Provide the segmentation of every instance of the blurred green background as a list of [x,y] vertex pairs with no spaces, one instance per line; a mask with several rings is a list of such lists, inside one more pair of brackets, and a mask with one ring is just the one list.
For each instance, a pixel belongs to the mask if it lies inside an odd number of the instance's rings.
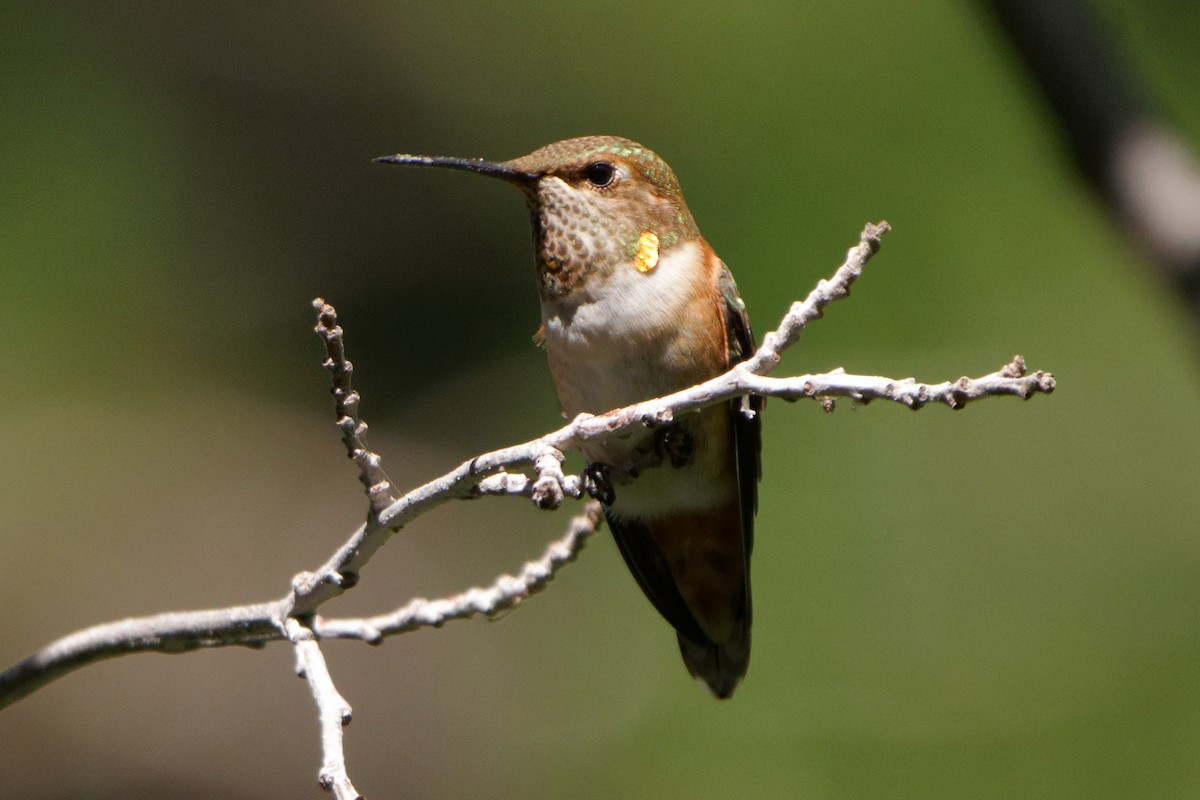
[[[377,168],[370,158],[398,151],[509,158],[565,136],[614,132],[647,143],[673,164],[704,234],[734,270],[760,335],[837,264],[866,221],[887,218],[896,228],[852,296],[807,332],[778,374],[833,368],[934,380],[993,371],[1018,351],[1061,381],[1051,398],[984,401],[964,411],[770,405],[755,567],[755,657],[736,699],[716,704],[686,678],[670,631],[640,594],[606,535],[537,599],[495,624],[476,621],[392,639],[380,649],[334,642],[325,649],[339,687],[356,709],[346,748],[356,786],[370,797],[773,798],[1193,798],[1200,794],[1200,371],[1189,319],[1072,173],[1039,102],[987,18],[972,3],[617,3],[593,4],[6,4],[0,15],[0,280],[4,310],[0,459],[0,662],[11,663],[68,630],[122,616],[279,597],[295,572],[316,566],[354,528],[365,507],[334,427],[308,301],[319,294],[339,306],[374,445],[403,487],[434,477],[473,453],[526,439],[560,424],[543,356],[528,340],[538,320],[526,210],[511,188],[467,175]],[[283,645],[118,659],[73,674],[0,714],[0,765],[13,798],[317,797],[318,733],[312,702]],[[535,556],[568,519],[510,499],[441,508],[395,539],[329,613],[366,613],[485,582]],[[1182,133],[1200,142],[1200,7],[1191,2],[1104,3],[1102,15]]]

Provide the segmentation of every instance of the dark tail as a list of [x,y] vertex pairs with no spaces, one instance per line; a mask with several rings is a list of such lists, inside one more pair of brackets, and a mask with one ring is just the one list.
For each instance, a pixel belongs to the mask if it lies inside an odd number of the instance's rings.
[[750,621],[748,613],[741,616],[729,639],[721,643],[705,642],[698,644],[687,638],[681,633],[676,634],[683,660],[691,675],[703,684],[717,699],[729,699],[746,673],[750,655]]

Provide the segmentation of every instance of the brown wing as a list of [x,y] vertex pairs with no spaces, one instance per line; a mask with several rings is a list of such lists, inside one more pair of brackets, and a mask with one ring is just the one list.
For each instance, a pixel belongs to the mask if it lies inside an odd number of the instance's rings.
[[619,550],[639,586],[655,608],[677,631],[695,642],[707,642],[708,638],[701,628],[681,594],[665,557],[646,525],[638,521],[616,517],[605,508],[605,513],[609,526]]
[[[622,519],[606,512],[616,543],[631,572],[652,604],[677,630],[681,654],[691,674],[702,679],[719,699],[730,696],[746,671],[750,650],[751,608],[749,561],[753,543],[753,525],[757,502],[757,488],[760,472],[762,398],[751,397],[728,403],[727,410],[737,472],[739,492],[737,504],[704,519],[693,521],[695,530],[684,534],[704,536],[705,532],[719,529],[730,533],[739,526],[744,557],[726,562],[733,573],[720,580],[731,593],[721,592],[726,611],[733,619],[728,635],[713,643],[695,615],[708,619],[703,608],[691,608],[659,544],[671,540],[665,531],[637,520]],[[746,312],[729,271],[722,264],[719,279],[720,305],[727,341],[727,367],[752,355],[755,344]],[[696,601],[694,590],[690,596]]]

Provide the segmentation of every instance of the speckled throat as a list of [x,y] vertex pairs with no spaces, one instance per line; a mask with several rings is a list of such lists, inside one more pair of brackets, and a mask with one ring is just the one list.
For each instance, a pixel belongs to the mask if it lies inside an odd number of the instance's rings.
[[[699,235],[673,172],[656,154],[632,141],[618,137],[600,136],[567,140],[549,145],[504,165],[523,174],[537,175],[536,179],[522,184],[531,212],[540,293],[543,299],[561,299],[583,286],[605,281],[616,269],[635,268],[647,241],[654,242],[654,259],[666,255],[676,246]],[[588,180],[589,169],[602,162],[611,165],[614,171],[611,183],[600,187]]]
[[616,136],[589,136],[555,142],[511,161],[501,162],[451,157],[402,154],[375,159],[381,163],[459,169],[506,180],[523,191],[531,211],[541,299],[561,299],[598,279],[601,283],[618,268],[646,270],[680,244],[700,236],[672,169],[654,152],[633,141]]

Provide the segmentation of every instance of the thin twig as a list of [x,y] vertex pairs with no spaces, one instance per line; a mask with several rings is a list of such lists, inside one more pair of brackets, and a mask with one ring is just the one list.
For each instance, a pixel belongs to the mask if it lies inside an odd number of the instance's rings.
[[[889,229],[886,222],[867,226],[830,281],[822,280],[803,302],[794,303],[776,330],[768,333],[753,356],[722,375],[678,392],[596,416],[582,415],[560,429],[526,443],[479,455],[440,477],[398,498],[380,460],[365,444],[366,425],[359,415],[360,397],[351,384],[353,366],[346,357],[343,334],[334,308],[319,298],[314,303],[318,318],[316,329],[325,343],[337,418],[347,453],[357,466],[369,500],[367,520],[316,572],[297,574],[287,595],[275,602],[217,610],[158,615],[96,626],[62,638],[0,674],[0,707],[13,702],[66,673],[91,662],[145,649],[172,652],[234,644],[260,645],[284,637],[294,644],[298,673],[307,680],[319,712],[323,758],[318,781],[339,800],[360,800],[346,769],[342,732],[352,716],[350,706],[336,689],[319,645],[319,639],[354,638],[378,645],[385,637],[480,614],[491,616],[513,608],[546,587],[560,568],[574,560],[603,520],[600,503],[591,502],[572,520],[564,537],[552,543],[540,559],[526,563],[516,576],[502,575],[491,585],[439,600],[416,599],[389,613],[363,618],[323,618],[316,613],[319,606],[357,584],[359,572],[393,533],[416,517],[449,500],[492,495],[525,496],[544,509],[558,508],[565,498],[612,491],[610,483],[632,481],[642,469],[655,467],[658,454],[646,453],[646,462],[617,465],[609,476],[564,474],[564,453],[585,442],[615,436],[634,428],[666,424],[678,415],[747,394],[796,399],[813,398],[832,411],[835,397],[848,397],[861,403],[884,398],[916,408],[933,401],[960,409],[970,400],[1003,394],[1025,397],[1054,390],[1054,376],[1040,371],[1028,376],[1020,355],[1001,370],[982,377],[935,384],[835,372],[780,378],[766,377],[809,322],[819,318],[828,304],[847,295]],[[533,477],[507,470],[532,465]]]
[[[935,384],[835,372],[786,378],[764,377],[809,322],[820,317],[825,306],[846,294],[876,250],[887,224],[868,225],[835,274],[789,310],[777,330],[768,334],[754,356],[725,374],[676,393],[595,416],[582,415],[556,431],[529,442],[476,456],[443,476],[413,490],[376,512],[315,572],[298,574],[287,596],[270,603],[216,610],[158,615],[95,626],[58,640],[0,674],[0,709],[79,666],[125,653],[147,650],[174,652],[233,644],[259,644],[283,638],[290,619],[311,620],[316,636],[345,636],[376,641],[375,631],[400,632],[501,608],[506,601],[513,605],[542,587],[554,570],[567,562],[550,553],[549,572],[527,568],[517,578],[446,601],[427,601],[369,620],[333,620],[314,617],[317,607],[356,584],[359,572],[396,529],[445,502],[488,494],[510,494],[528,497],[545,506],[553,506],[565,496],[579,497],[588,481],[562,474],[560,456],[584,442],[615,436],[636,427],[664,424],[680,414],[749,393],[788,399],[813,398],[829,409],[835,396],[858,400],[889,399],[915,408],[932,401],[958,408],[970,399],[1007,394],[1023,397],[1054,391],[1055,382],[1050,372],[1026,374],[1020,357],[1000,371],[978,378]],[[350,364],[345,359],[341,337],[332,308],[321,302],[318,308],[336,388],[339,418],[354,419],[355,425],[342,428],[349,452],[368,454],[357,414],[358,399],[349,386]],[[368,486],[390,485],[376,459],[355,458]],[[528,464],[536,467],[534,478],[508,471]]]
[[307,681],[317,707],[321,731],[322,759],[318,780],[320,787],[333,792],[337,800],[363,800],[351,782],[346,767],[343,742],[343,728],[352,721],[352,708],[335,687],[316,636],[311,629],[293,618],[287,621],[286,628],[288,639],[293,643],[296,657],[296,674]]
[[777,329],[766,334],[761,345],[754,355],[739,366],[743,369],[758,374],[769,372],[779,361],[781,354],[797,340],[804,327],[810,322],[821,318],[825,307],[832,302],[849,296],[851,285],[861,274],[866,265],[880,248],[883,236],[891,231],[889,222],[868,223],[860,234],[860,243],[849,250],[843,263],[829,280],[820,280],[804,301],[793,303]]
[[317,314],[316,330],[325,344],[327,357],[323,364],[331,374],[337,421],[348,455],[359,470],[369,503],[367,519],[342,547],[317,571],[300,573],[293,578],[291,591],[279,615],[280,622],[288,617],[311,615],[323,603],[338,596],[357,583],[359,570],[390,537],[395,530],[379,523],[379,513],[397,498],[392,483],[382,468],[381,458],[367,447],[365,440],[367,426],[360,416],[361,397],[352,387],[353,364],[346,358],[343,329],[337,324],[336,310],[319,297],[312,302]]
[[[69,672],[94,662],[138,651],[179,653],[201,648],[237,645],[261,646],[268,642],[289,638],[287,631],[295,618],[283,617],[290,597],[275,602],[213,610],[169,613],[130,619],[94,626],[63,637],[0,674],[0,708],[15,702]],[[603,519],[597,504],[588,504],[583,513],[571,519],[565,536],[551,544],[539,560],[527,563],[516,577],[503,575],[487,589],[472,589],[447,600],[415,601],[397,612],[370,618],[313,618],[309,626],[319,638],[356,638],[376,644],[386,637],[425,627],[441,627],[447,620],[466,619],[478,613],[491,615],[512,608],[543,589],[561,568],[573,561]],[[438,609],[450,612],[442,619],[436,615]],[[379,635],[370,633],[373,626]]]
[[[829,280],[822,280],[803,302],[794,303],[776,330],[767,334],[755,356],[725,374],[690,389],[597,416],[581,415],[563,428],[532,441],[477,456],[447,474],[413,490],[372,515],[326,563],[312,573],[303,573],[295,577],[287,616],[313,614],[319,606],[356,584],[360,572],[391,534],[424,513],[448,501],[478,496],[477,486],[485,477],[534,463],[549,451],[566,452],[586,441],[613,436],[638,426],[668,423],[675,414],[697,409],[750,391],[740,380],[745,373],[762,374],[777,364],[781,353],[794,343],[807,323],[821,316],[826,305],[849,294],[849,288],[879,248],[882,236],[891,229],[887,222],[865,225],[859,244],[849,250],[845,261]],[[333,376],[345,375],[345,390],[349,392],[349,368],[344,356],[340,329],[336,325],[336,312],[322,300],[313,302],[322,318],[317,327],[326,340]],[[546,481],[542,479],[541,488],[529,492],[537,502],[553,505],[556,496],[546,493]],[[493,482],[484,493],[493,493],[499,487]],[[348,407],[357,412],[357,399]]]
[[[989,396],[1010,395],[1028,399],[1037,393],[1051,393],[1057,385],[1053,375],[1042,370],[1027,375],[1023,357],[1017,354],[1011,362],[995,372],[973,379],[964,376],[956,381],[928,384],[916,382],[914,378],[897,379],[875,376],[848,375],[841,369],[826,373],[779,378],[753,375],[744,378],[744,386],[755,394],[793,401],[803,398],[846,397],[864,404],[873,399],[882,399],[897,402],[915,410],[931,402],[942,403],[953,409],[963,409],[969,401]],[[832,410],[832,405],[826,405],[826,410]]]
[[0,709],[11,704],[69,672],[95,662],[135,652],[150,651],[180,653],[200,648],[242,644],[254,646],[282,637],[275,618],[278,602],[209,610],[167,613],[100,624],[72,633],[53,642],[0,674]]
[[543,590],[562,567],[574,561],[604,519],[599,503],[590,501],[581,514],[572,519],[564,536],[550,544],[540,559],[526,563],[516,576],[502,575],[489,587],[471,589],[449,598],[434,600],[419,598],[392,612],[372,617],[332,619],[315,617],[311,626],[319,638],[354,638],[373,644],[379,643],[384,637],[408,632],[421,627],[439,627],[449,620],[467,619],[479,613],[491,617],[514,608],[533,595]]
[[360,479],[366,490],[372,512],[376,514],[396,498],[392,483],[382,468],[380,457],[366,446],[365,437],[368,426],[361,419],[359,411],[362,397],[352,387],[353,364],[345,356],[343,329],[337,323],[337,316],[335,308],[319,297],[312,302],[317,314],[317,324],[314,330],[320,335],[326,347],[327,357],[323,364],[330,373],[332,380],[331,393],[334,397],[338,426],[342,433],[347,454],[360,470]]

